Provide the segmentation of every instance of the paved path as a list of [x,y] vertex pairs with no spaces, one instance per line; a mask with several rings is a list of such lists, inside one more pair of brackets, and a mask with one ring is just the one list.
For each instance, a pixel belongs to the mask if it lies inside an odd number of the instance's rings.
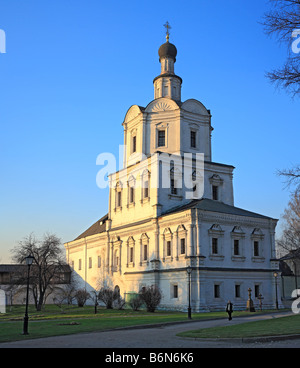
[[267,348],[288,347],[293,348],[300,347],[300,339],[258,343],[258,342],[244,343],[239,340],[235,341],[230,340],[226,341],[219,341],[186,339],[175,336],[177,333],[195,329],[236,324],[266,319],[276,318],[293,314],[290,312],[277,313],[262,315],[255,315],[247,317],[237,317],[230,321],[226,319],[217,320],[192,322],[152,328],[145,328],[117,330],[103,332],[83,333],[72,335],[51,337],[6,343],[0,343],[0,348],[191,348],[247,348]]

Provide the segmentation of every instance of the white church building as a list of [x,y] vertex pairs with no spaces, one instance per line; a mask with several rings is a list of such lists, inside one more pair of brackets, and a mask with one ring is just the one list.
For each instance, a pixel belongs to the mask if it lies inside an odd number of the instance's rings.
[[245,309],[248,298],[248,289],[252,289],[252,301],[258,307],[258,295],[262,294],[264,307],[275,307],[276,289],[274,271],[279,269],[275,254],[275,228],[278,220],[236,207],[234,203],[233,182],[234,166],[213,161],[211,139],[212,128],[210,111],[196,99],[181,101],[181,91],[182,79],[175,74],[174,67],[178,50],[169,40],[169,34],[167,30],[167,40],[158,50],[161,72],[154,80],[154,99],[145,107],[132,105],[127,112],[123,121],[124,135],[124,168],[110,175],[110,188],[107,213],[73,241],[65,243],[67,261],[78,275],[87,290],[98,289],[100,280],[120,289],[121,295],[133,292],[138,293],[143,286],[157,285],[163,294],[160,307],[172,310],[186,310],[189,302],[189,276],[190,280],[190,299],[192,311],[224,310],[227,301],[231,299],[235,309]]

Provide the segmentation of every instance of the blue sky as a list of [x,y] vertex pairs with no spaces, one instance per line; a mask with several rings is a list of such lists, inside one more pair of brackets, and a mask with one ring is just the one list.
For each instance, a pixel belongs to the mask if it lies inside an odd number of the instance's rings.
[[96,187],[96,175],[100,168],[96,164],[96,157],[103,152],[111,152],[118,156],[119,144],[123,143],[122,123],[127,110],[134,103],[145,107],[153,98],[153,78],[159,74],[158,47],[165,42],[164,24],[168,20],[172,27],[169,41],[176,45],[178,51],[175,73],[183,78],[182,99],[194,98],[200,100],[212,112],[212,152],[214,161],[234,165],[235,206],[279,219],[287,204],[289,195],[280,178],[276,176],[276,170],[299,164],[299,99],[294,100],[283,91],[275,89],[265,77],[265,72],[282,65],[289,51],[264,34],[260,22],[264,13],[270,6],[268,1],[217,0],[177,1],[134,1],[0,0],[0,28],[6,33],[6,54],[0,54],[1,87],[0,92],[0,165],[1,169],[0,192],[1,213],[0,262],[9,262],[10,250],[24,237],[33,232],[39,237],[46,232],[56,233],[64,242],[72,240],[108,211],[108,191]]

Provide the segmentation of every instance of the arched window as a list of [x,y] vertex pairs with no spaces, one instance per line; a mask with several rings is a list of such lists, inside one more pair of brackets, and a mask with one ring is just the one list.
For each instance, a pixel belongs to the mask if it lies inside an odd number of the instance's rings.
[[117,284],[114,289],[114,294],[119,297],[120,297],[120,288]]

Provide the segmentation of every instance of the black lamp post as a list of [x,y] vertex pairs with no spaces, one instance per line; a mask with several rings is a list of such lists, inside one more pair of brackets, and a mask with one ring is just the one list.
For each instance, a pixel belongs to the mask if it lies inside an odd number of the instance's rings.
[[32,265],[34,258],[34,257],[30,255],[25,258],[26,264],[28,266],[27,281],[26,300],[26,306],[24,320],[23,331],[23,335],[28,335],[28,304],[29,286],[30,267]]
[[275,298],[276,296],[275,303],[277,311],[279,309],[278,306],[278,301],[277,286],[277,281],[278,273],[276,272],[274,272],[275,282]]
[[188,319],[192,319],[191,314],[191,275],[192,269],[189,265],[187,268],[188,280],[188,298],[189,302],[188,307]]

